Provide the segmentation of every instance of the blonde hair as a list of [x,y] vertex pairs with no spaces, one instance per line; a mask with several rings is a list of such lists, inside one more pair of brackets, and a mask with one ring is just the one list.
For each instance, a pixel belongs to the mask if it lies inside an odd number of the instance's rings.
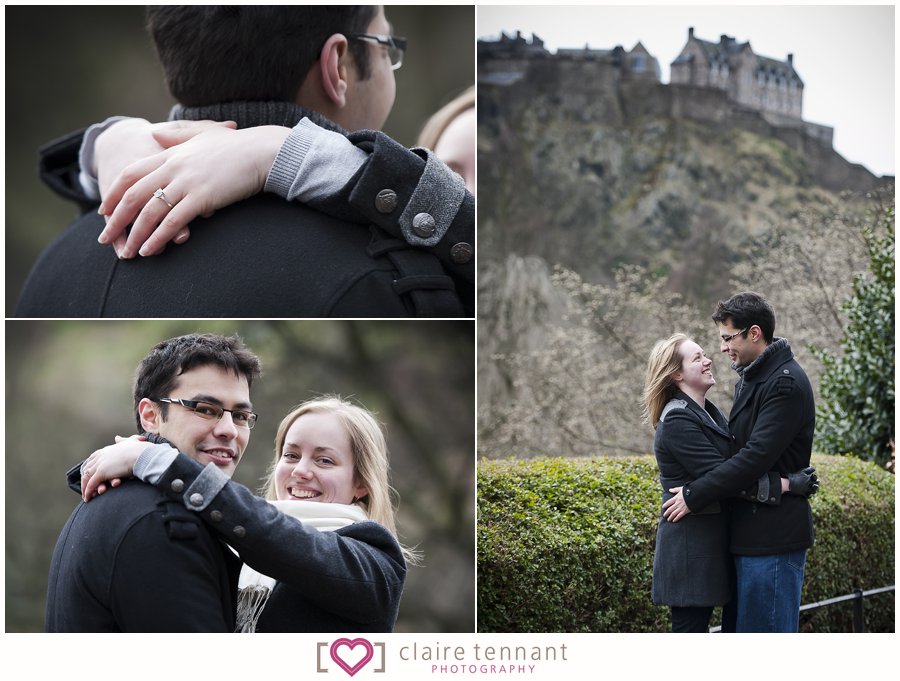
[[[359,501],[369,518],[385,527],[397,538],[394,506],[391,498],[394,491],[389,484],[389,465],[387,447],[383,431],[371,412],[336,395],[327,395],[306,401],[295,407],[284,417],[276,432],[274,458],[260,493],[267,499],[276,500],[275,470],[281,457],[288,430],[298,418],[309,413],[331,413],[338,417],[349,437],[354,464],[354,483],[366,487],[367,495]],[[420,561],[419,553],[400,544],[407,563],[416,564]]]
[[417,142],[417,146],[433,150],[447,126],[460,114],[476,105],[476,86],[470,86],[456,97],[432,115],[424,125]]
[[667,339],[659,341],[655,344],[649,356],[644,389],[642,397],[643,409],[642,418],[656,430],[663,408],[673,396],[676,389],[672,376],[682,368],[682,359],[679,352],[681,345],[691,339],[684,333],[675,333]]

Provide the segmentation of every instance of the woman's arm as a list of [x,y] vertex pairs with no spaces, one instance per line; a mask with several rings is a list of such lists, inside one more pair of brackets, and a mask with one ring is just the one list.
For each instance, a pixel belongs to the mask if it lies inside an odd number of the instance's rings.
[[[667,412],[663,425],[667,451],[673,456],[689,476],[686,482],[700,477],[723,463],[725,458],[709,439],[705,430],[694,413],[687,409],[676,409]],[[748,500],[754,500],[767,505],[780,505],[783,488],[778,473],[768,472],[763,474],[748,487],[733,493],[733,497]]]
[[[180,129],[173,123],[152,125],[154,140],[169,149],[127,166],[110,185],[99,212],[110,216],[100,241],[113,243],[133,220],[134,224],[121,257],[156,254],[194,219],[266,189],[289,200],[298,200],[328,214],[363,223],[373,223],[406,243],[433,253],[452,274],[468,283],[474,282],[474,197],[466,191],[463,179],[426,150],[409,150],[381,133],[365,131],[347,136],[320,128],[305,118],[291,130],[276,125],[233,131],[211,130],[193,137],[193,131]],[[154,199],[154,191],[164,189],[165,201]],[[98,167],[104,167],[104,156],[98,152]]]
[[283,513],[242,485],[231,481],[211,463],[205,468],[185,455],[175,451],[168,464],[162,468],[155,459],[160,455],[147,448],[140,456],[133,469],[136,476],[150,483],[200,516],[205,523],[240,554],[242,560],[256,570],[288,585],[319,606],[362,621],[382,619],[371,614],[396,611],[405,578],[406,566],[398,543],[391,533],[380,525],[370,521],[354,524],[337,531],[320,532]]

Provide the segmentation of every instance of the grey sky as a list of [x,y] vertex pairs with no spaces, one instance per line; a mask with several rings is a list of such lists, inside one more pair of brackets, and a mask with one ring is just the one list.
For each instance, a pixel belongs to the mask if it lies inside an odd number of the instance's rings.
[[696,38],[717,42],[723,33],[741,42],[749,41],[756,54],[784,60],[790,52],[794,55],[794,66],[804,83],[803,119],[834,128],[834,148],[849,161],[860,163],[877,175],[894,173],[895,158],[894,131],[895,94],[894,9],[892,5],[843,6],[839,5],[681,6],[596,6],[482,5],[477,8],[477,37],[498,36],[499,32],[537,34],[549,49],[585,47],[605,49],[620,45],[629,50],[639,41],[659,60],[664,83],[669,81],[669,66],[687,41],[688,28],[694,26]]

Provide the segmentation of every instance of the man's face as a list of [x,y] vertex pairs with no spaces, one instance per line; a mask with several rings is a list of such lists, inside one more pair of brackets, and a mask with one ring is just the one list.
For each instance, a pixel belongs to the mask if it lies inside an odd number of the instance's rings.
[[[764,344],[754,342],[749,329],[734,328],[732,320],[718,324],[721,341],[720,350],[728,355],[737,367],[746,367],[757,358],[764,348]],[[758,332],[758,327],[754,327]],[[745,331],[747,333],[739,333]]]
[[[393,106],[396,92],[396,85],[387,46],[366,41],[369,59],[369,77],[361,81],[354,64],[349,70],[348,81],[347,105],[340,115],[342,120],[336,121],[349,131],[368,129],[379,130],[383,127]],[[392,35],[392,28],[385,16],[383,6],[379,6],[377,12],[365,32],[371,35]]]
[[[166,420],[162,420],[157,403],[156,410],[151,410],[152,421],[144,426],[147,431],[156,433],[167,439],[182,452],[203,465],[212,462],[228,476],[232,476],[249,441],[250,429],[245,425],[236,425],[229,412],[225,412],[220,419],[206,418],[179,404],[169,404]],[[229,409],[252,410],[247,379],[217,365],[206,365],[189,370],[181,375],[169,395],[153,396],[207,402]]]

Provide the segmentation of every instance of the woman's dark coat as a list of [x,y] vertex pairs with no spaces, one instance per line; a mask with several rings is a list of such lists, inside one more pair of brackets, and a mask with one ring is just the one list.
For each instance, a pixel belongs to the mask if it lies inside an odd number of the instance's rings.
[[[728,520],[719,503],[714,503],[674,523],[666,521],[661,510],[654,559],[652,595],[654,603],[680,607],[722,605],[730,600],[732,584],[732,563],[728,548]],[[664,409],[656,430],[654,448],[659,469],[663,503],[673,496],[668,490],[685,484],[722,463],[730,453],[731,441],[726,419],[715,405],[706,400],[706,411],[690,398],[679,391]]]

